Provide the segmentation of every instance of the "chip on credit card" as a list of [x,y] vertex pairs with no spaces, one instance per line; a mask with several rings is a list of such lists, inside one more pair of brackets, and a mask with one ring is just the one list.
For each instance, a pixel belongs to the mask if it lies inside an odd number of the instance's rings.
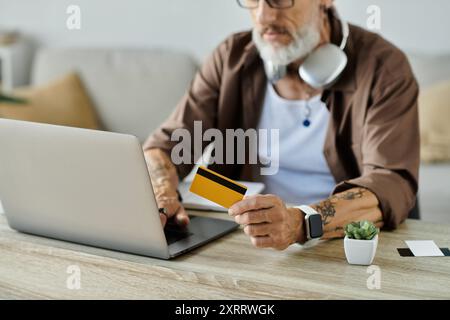
[[218,204],[226,208],[230,207],[237,202],[243,199],[247,190],[247,187],[215,172],[203,167],[199,167],[190,187],[190,191],[200,196]]

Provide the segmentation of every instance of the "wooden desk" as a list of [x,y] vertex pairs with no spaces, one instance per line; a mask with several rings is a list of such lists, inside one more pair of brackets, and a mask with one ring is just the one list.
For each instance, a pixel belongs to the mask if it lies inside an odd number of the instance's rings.
[[[403,240],[432,239],[440,246],[450,247],[450,225],[434,224],[407,220],[396,232],[382,232],[374,264],[381,268],[381,290],[368,290],[366,283],[369,274],[366,267],[348,265],[345,259],[342,240],[336,240],[321,244],[313,249],[306,250],[294,245],[282,252],[266,249],[254,249],[241,229],[233,233],[172,261],[165,261],[62,242],[18,233],[8,227],[4,215],[0,215],[0,298],[63,299],[145,299],[239,299],[243,298],[258,299],[373,299],[406,299],[450,298],[450,258],[410,258],[400,257],[395,248],[406,246]],[[78,265],[81,271],[81,290],[71,290],[66,287],[67,268],[72,265]],[[207,214],[212,216],[225,217],[221,214]]]

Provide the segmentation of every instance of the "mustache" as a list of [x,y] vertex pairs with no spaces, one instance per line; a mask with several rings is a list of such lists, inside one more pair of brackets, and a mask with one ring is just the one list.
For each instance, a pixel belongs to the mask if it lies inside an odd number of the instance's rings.
[[290,32],[285,28],[280,26],[274,25],[270,25],[268,26],[263,28],[261,32],[261,34],[264,34],[270,32],[274,32],[282,34],[287,34],[292,36]]

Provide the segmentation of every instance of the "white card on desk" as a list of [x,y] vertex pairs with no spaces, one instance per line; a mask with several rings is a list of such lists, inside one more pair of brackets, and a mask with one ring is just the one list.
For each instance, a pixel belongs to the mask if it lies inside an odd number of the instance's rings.
[[441,251],[434,241],[430,240],[419,241],[417,240],[412,240],[408,241],[405,241],[411,251],[413,252],[414,256],[419,257],[431,257],[444,256],[443,252]]

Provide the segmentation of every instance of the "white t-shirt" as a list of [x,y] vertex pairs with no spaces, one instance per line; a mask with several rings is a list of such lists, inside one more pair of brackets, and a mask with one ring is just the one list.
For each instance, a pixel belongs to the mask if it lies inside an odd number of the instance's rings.
[[[267,184],[264,192],[278,195],[286,202],[292,204],[312,204],[328,198],[335,185],[335,181],[330,171],[323,153],[323,149],[329,120],[329,112],[325,104],[321,100],[319,95],[307,100],[287,100],[278,95],[272,85],[268,84],[258,129],[279,129],[279,170],[275,175],[261,176],[257,179]],[[270,146],[259,145],[259,158],[268,161],[266,155],[271,155]],[[305,127],[303,123],[306,118],[310,120],[310,127]],[[308,105],[311,114],[307,117],[308,109]]]

